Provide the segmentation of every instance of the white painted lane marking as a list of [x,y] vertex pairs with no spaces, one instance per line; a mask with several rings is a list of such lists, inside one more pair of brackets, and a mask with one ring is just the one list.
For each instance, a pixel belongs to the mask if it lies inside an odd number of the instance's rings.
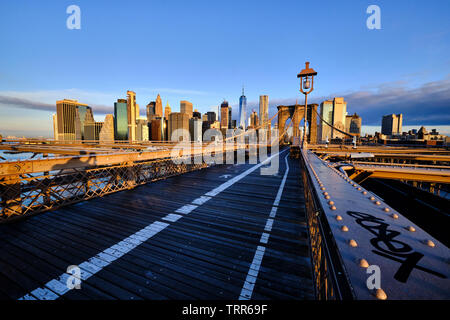
[[211,197],[205,196],[200,196],[200,197],[192,201],[192,204],[198,205],[198,206],[202,205],[206,202],[211,199]]
[[274,220],[270,218],[269,219],[268,218],[264,229],[265,231],[269,231],[269,233],[272,229],[273,222]]
[[257,250],[256,250],[254,258],[252,262],[252,266],[254,266],[254,268],[252,272],[252,274],[248,273],[242,289],[240,295],[239,300],[247,300],[251,298],[259,270],[261,263],[261,258],[265,251],[265,247],[261,246],[258,246]]
[[[152,237],[171,224],[156,221],[151,224],[107,249],[77,266],[81,269],[81,280],[86,280],[101,270],[105,267]],[[53,300],[57,299],[70,290],[64,290],[55,281],[66,284],[65,280],[69,275],[64,272],[61,276],[48,282],[43,288],[37,288],[17,300],[31,300],[35,299],[42,300]],[[284,150],[273,155],[264,161],[256,165],[199,198],[192,201],[203,201],[203,203],[211,199],[211,197],[218,194],[233,184],[240,180],[266,163],[270,161],[273,157],[277,156],[285,151]],[[192,204],[188,204],[181,207],[174,212],[178,213],[187,214],[199,206]],[[56,292],[60,292],[59,296]],[[214,195],[209,194],[214,192]]]
[[273,218],[275,217],[278,207],[274,206],[274,208],[273,206],[270,213],[270,217]]
[[18,299],[19,300],[37,300],[36,298],[28,294],[26,294],[26,295]]
[[[123,255],[127,253],[142,243],[168,226],[169,224],[157,221],[156,221],[139,232],[145,231],[146,236],[137,236],[137,233],[132,235],[115,245],[107,249],[95,256],[80,264],[79,267],[81,270],[81,279],[86,280]],[[50,281],[42,288],[37,288],[28,294],[35,297],[39,300],[54,300],[69,291],[65,282],[61,283],[67,288],[63,289],[57,282],[61,282],[62,280],[67,279],[67,274],[63,273],[57,280],[54,279]],[[114,252],[114,255],[109,254],[108,252]]]
[[175,211],[177,213],[188,214],[192,211],[198,207],[198,206],[192,204],[188,204],[186,205],[185,205]]
[[[265,246],[258,246],[251,264],[245,281],[240,294],[239,300],[247,300],[251,299],[253,292],[254,286],[258,275],[262,260],[264,256],[265,250]],[[270,218],[267,219],[266,224],[264,230],[269,232],[269,233],[263,232],[260,239],[260,243],[267,244],[270,236],[270,231],[272,230],[272,227],[276,213],[284,188],[285,184],[289,171],[289,167],[287,159],[289,155],[285,156],[286,170],[279,188],[270,213]]]
[[267,244],[268,240],[270,235],[267,233],[263,233],[261,236],[260,242],[266,244]]
[[176,221],[182,217],[182,215],[174,214],[171,213],[161,219],[163,220],[171,222],[175,222]]

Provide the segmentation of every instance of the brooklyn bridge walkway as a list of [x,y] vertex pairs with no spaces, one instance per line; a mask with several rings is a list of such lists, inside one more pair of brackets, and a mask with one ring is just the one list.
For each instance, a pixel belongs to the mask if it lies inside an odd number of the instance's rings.
[[[20,222],[0,225],[0,299],[259,299],[313,299],[314,296],[304,208],[304,200],[298,160],[289,159],[287,149],[280,152],[278,173],[271,175],[260,175],[262,164],[218,165],[156,182],[33,216]],[[77,266],[81,273],[80,289],[69,289],[66,283],[77,284],[67,272],[69,266]]]

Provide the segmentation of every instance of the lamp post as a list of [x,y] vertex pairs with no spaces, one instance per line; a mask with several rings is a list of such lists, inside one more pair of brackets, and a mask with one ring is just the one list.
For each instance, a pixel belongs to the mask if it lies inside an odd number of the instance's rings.
[[306,148],[306,131],[307,111],[307,95],[312,92],[314,88],[313,86],[314,82],[313,83],[314,78],[317,74],[317,72],[313,69],[309,67],[310,62],[305,62],[305,69],[304,69],[296,76],[301,79],[300,80],[300,92],[302,92],[305,96],[305,105],[304,122],[304,126],[302,144],[302,148]]

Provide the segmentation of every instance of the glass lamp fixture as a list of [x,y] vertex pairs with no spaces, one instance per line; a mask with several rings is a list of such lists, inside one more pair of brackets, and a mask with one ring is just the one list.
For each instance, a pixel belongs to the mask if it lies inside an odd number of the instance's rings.
[[306,76],[303,82],[303,89],[307,90],[310,89],[310,81],[308,76]]

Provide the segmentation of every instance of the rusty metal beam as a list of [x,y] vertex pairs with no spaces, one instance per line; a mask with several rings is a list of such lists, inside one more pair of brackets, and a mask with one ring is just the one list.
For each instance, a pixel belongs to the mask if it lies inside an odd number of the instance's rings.
[[174,147],[165,150],[134,152],[121,152],[106,154],[101,154],[91,153],[93,154],[49,158],[18,161],[12,161],[0,162],[0,176],[27,174],[49,171],[65,169],[82,168],[98,166],[106,166],[125,163],[126,162],[136,162],[152,160],[165,159],[175,157],[197,156],[216,152],[233,152],[239,149],[248,149],[248,145],[234,145],[223,144],[223,146],[218,148],[210,145],[204,145],[192,148],[190,144]]

